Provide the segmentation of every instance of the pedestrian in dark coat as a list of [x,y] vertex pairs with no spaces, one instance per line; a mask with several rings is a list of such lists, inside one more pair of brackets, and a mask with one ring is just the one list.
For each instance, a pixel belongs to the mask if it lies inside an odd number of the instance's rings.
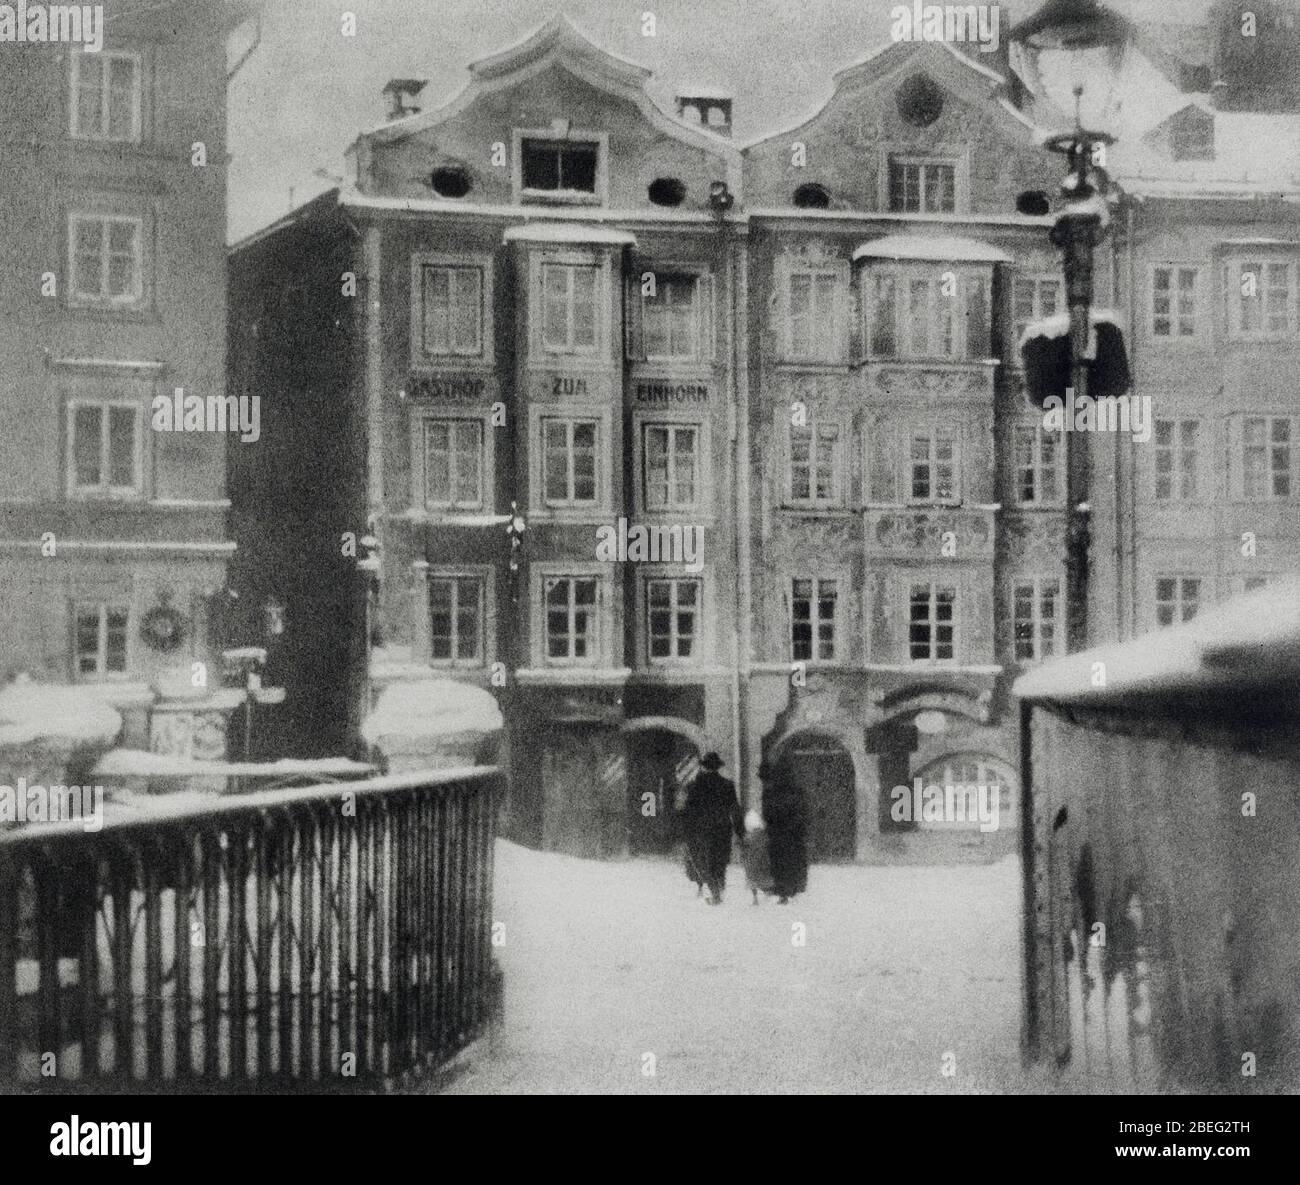
[[686,841],[686,863],[688,876],[699,885],[708,885],[711,904],[721,904],[725,887],[727,867],[730,861],[732,835],[743,837],[743,818],[734,783],[717,772],[724,764],[716,751],[702,757],[700,771],[688,786],[683,818]]
[[763,814],[767,829],[768,850],[774,891],[782,904],[806,889],[808,864],[806,845],[807,813],[803,792],[783,768],[771,766],[765,762],[760,766],[759,775],[763,785]]

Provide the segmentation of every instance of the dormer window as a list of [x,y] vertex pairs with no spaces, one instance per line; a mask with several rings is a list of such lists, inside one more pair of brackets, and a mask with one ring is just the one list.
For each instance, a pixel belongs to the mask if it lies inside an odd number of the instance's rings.
[[602,137],[518,132],[517,167],[518,190],[521,201],[595,204],[604,199],[604,146]]
[[953,213],[957,207],[956,166],[955,161],[891,155],[888,162],[888,198],[890,213]]

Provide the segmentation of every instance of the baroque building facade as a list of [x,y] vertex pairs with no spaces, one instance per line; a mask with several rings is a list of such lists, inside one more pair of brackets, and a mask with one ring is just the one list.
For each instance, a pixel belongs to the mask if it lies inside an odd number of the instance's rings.
[[[256,4],[162,4],[146,14],[112,1],[103,6],[103,50],[64,43],[9,44],[4,47],[4,170],[0,225],[3,241],[0,412],[0,682],[23,673],[36,682],[78,686],[122,712],[126,721],[125,744],[184,755],[225,758],[229,697],[219,694],[220,650],[210,639],[234,545],[227,532],[224,434],[153,432],[151,403],[179,388],[206,401],[225,396],[226,54],[232,32],[256,13]],[[195,662],[212,676],[195,679]]]
[[[304,633],[283,679],[322,751],[349,744],[377,690],[395,680],[486,687],[505,710],[510,830],[527,841],[587,855],[662,850],[672,842],[671,806],[702,751],[717,748],[756,807],[760,761],[784,765],[806,790],[813,859],[871,858],[908,845],[940,822],[894,817],[894,787],[980,783],[998,787],[999,835],[1017,828],[1017,717],[1007,689],[1021,668],[1064,652],[1066,456],[1072,446],[1092,453],[1089,630],[1100,641],[1187,614],[1189,567],[1216,529],[1221,566],[1204,597],[1232,591],[1237,518],[1207,494],[1201,519],[1167,505],[1197,441],[1208,484],[1216,451],[1178,423],[1193,404],[1226,416],[1214,369],[1239,392],[1238,428],[1223,428],[1262,543],[1280,565],[1295,557],[1280,456],[1288,345],[1273,354],[1260,325],[1282,326],[1277,296],[1239,307],[1212,285],[1258,271],[1278,294],[1294,202],[1209,198],[1216,185],[1180,159],[1211,102],[1200,78],[1134,51],[1133,63],[1165,81],[1130,161],[1115,157],[1115,176],[1165,169],[1164,190],[1123,196],[1098,267],[1099,300],[1128,311],[1139,393],[1159,387],[1150,442],[1052,433],[1025,399],[1016,343],[1027,324],[1065,310],[1059,259],[1047,236],[1052,219],[1016,213],[1017,194],[1055,189],[1059,166],[1038,147],[1037,129],[1062,118],[1017,64],[932,43],[894,43],[837,73],[830,98],[798,126],[736,146],[728,96],[701,88],[663,109],[644,69],[605,52],[560,17],[518,45],[472,64],[465,91],[435,111],[411,111],[419,81],[391,82],[392,118],[353,144],[348,181],[233,251],[232,383],[267,395],[265,444],[239,452],[236,488],[263,502],[286,472],[304,514],[273,540],[251,531],[239,559],[278,584]],[[1187,266],[1196,269],[1198,346],[1182,348]],[[1238,318],[1222,350],[1215,306]]]

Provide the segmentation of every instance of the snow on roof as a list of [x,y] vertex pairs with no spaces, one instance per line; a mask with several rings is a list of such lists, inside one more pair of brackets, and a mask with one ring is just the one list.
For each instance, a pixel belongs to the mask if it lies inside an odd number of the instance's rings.
[[77,686],[36,684],[26,675],[21,675],[0,692],[0,745],[17,746],[45,740],[74,744],[111,744],[121,730],[122,720],[117,711],[103,700],[97,689]]
[[483,689],[446,679],[395,682],[384,689],[373,712],[367,717],[362,729],[363,738],[373,745],[385,737],[417,738],[445,736],[469,732],[495,733],[503,727],[502,713],[493,696]]
[[[1290,575],[1259,591],[1241,596],[1197,615],[1192,621],[1152,632],[1130,642],[1101,647],[1067,656],[1020,677],[1013,686],[1013,693],[1023,699],[1104,706],[1136,695],[1173,697],[1181,693],[1243,691],[1300,682],[1300,576]],[[1104,671],[1104,686],[1097,687],[1096,670]]]
[[636,237],[629,232],[610,227],[578,223],[538,222],[508,227],[503,234],[503,242],[521,241],[553,243],[636,245]]
[[853,252],[853,259],[871,258],[929,260],[952,262],[1012,262],[1012,257],[1001,249],[975,239],[956,236],[935,236],[898,234],[886,236],[860,244]]

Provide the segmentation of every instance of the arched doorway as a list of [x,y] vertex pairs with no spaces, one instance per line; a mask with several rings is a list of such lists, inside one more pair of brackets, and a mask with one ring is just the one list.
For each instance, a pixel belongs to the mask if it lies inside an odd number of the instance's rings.
[[624,728],[628,755],[627,810],[628,849],[632,855],[668,853],[679,837],[676,822],[676,811],[683,789],[699,768],[700,743],[685,730],[645,721]]
[[807,841],[809,862],[853,860],[856,854],[856,773],[851,755],[836,737],[822,732],[806,731],[794,735],[782,748],[779,759],[784,765],[787,773],[803,791],[808,818]]

